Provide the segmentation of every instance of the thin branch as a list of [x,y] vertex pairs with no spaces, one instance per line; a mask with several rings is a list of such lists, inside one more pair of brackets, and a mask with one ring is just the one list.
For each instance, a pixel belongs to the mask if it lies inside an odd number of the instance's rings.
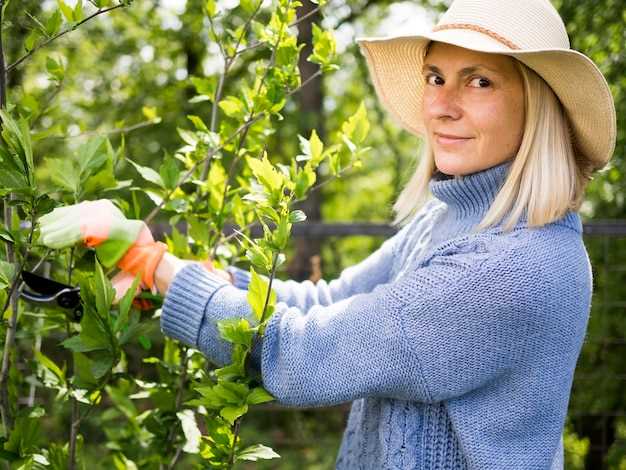
[[[211,116],[210,131],[214,133],[217,128],[218,105],[221,100],[226,77],[237,57],[236,52],[244,37],[247,33],[251,23],[260,10],[263,0],[259,0],[255,9],[246,21],[240,35],[238,37],[234,48],[234,52],[232,56],[228,56],[221,42],[217,41],[224,60],[224,68],[220,76],[213,103]],[[200,179],[204,181],[207,179],[210,167],[211,158],[205,160]],[[217,34],[211,17],[209,15],[209,23],[215,37],[217,38]],[[197,191],[197,196],[200,197],[200,187]]]
[[107,135],[107,136],[120,134],[127,133],[140,129],[152,126],[158,124],[158,122],[152,121],[144,121],[139,123],[129,126],[122,128],[105,131],[92,131],[71,136],[51,136],[43,138],[42,140],[51,139],[69,139],[98,136]]
[[[248,130],[250,128],[246,128],[240,136],[235,157],[231,163],[227,180],[224,187],[222,202],[219,213],[218,220],[220,220],[225,208],[226,200],[226,196],[234,169],[241,158],[240,151],[247,136]],[[284,31],[284,23],[279,32],[277,41],[273,46],[270,60],[267,68],[265,69],[264,74],[259,83],[256,92],[257,96],[259,94],[270,71],[275,64],[277,50],[281,43]],[[214,244],[211,257],[215,258],[219,244]],[[290,7],[291,1],[289,1],[286,10],[288,11]],[[220,232],[220,237],[223,233],[223,226]],[[254,116],[254,108],[251,113],[251,116]],[[263,2],[260,2],[257,7],[257,12],[259,6]]]
[[315,73],[310,76],[296,88],[290,91],[286,94],[286,97],[290,97],[294,94],[299,91],[307,85],[316,78],[322,75],[323,74],[321,69],[318,69]]
[[[2,357],[2,363],[0,373],[0,410],[5,433],[12,427],[12,419],[8,394],[8,388],[10,357],[14,344],[17,327],[18,306],[17,289],[21,282],[21,274],[26,262],[33,238],[35,228],[34,217],[34,210],[31,214],[31,227],[29,232],[26,252],[20,263],[10,287],[9,293],[2,313],[4,313],[9,305],[12,307],[12,314],[8,324]],[[15,263],[15,253],[11,244],[7,244],[7,258],[9,263]],[[9,205],[5,203],[5,224],[8,219],[9,227],[12,219],[12,209]],[[0,3],[0,10],[2,6]]]
[[306,19],[313,15],[314,15],[320,11],[322,9],[318,6],[308,12],[304,15],[300,17],[295,21],[290,24],[289,23],[289,27],[293,27],[296,26]]
[[[7,96],[6,91],[6,84],[7,86],[6,75],[7,72],[4,54],[4,47],[2,39],[1,28],[0,30],[0,108],[5,109],[6,107],[6,100]],[[2,14],[4,8],[4,4],[5,0],[0,0],[0,28],[4,21]],[[0,124],[0,130],[1,128],[1,122]]]
[[10,72],[27,59],[37,51],[47,46],[52,42],[70,32],[74,31],[83,24],[100,15],[107,13],[116,9],[128,6],[120,3],[120,4],[107,8],[98,10],[91,15],[85,18],[79,22],[51,37],[36,46],[6,68],[6,72]]
[[[191,177],[198,167],[212,157],[221,150],[235,138],[240,134],[245,131],[255,123],[266,115],[266,111],[262,111],[251,117],[238,128],[219,146],[209,151],[205,158],[194,163],[182,176],[175,187],[169,191],[159,204],[154,208],[144,220],[147,225],[152,221],[180,186],[186,182]],[[296,93],[311,82],[315,78],[322,75],[322,71],[318,70],[306,80],[297,87],[287,93],[286,96],[289,97]]]
[[[182,371],[179,377],[179,381],[175,403],[175,413],[178,412],[182,404],[183,395],[186,384],[188,369],[188,364],[187,347],[181,346],[180,355],[181,353],[180,364]],[[167,467],[168,470],[174,469],[181,454],[183,445],[179,445],[173,457]],[[168,447],[172,444],[175,437],[177,426],[172,426],[169,432],[166,440]],[[164,464],[160,464],[160,469],[164,469]]]
[[194,163],[184,175],[180,179],[175,187],[169,191],[157,207],[154,208],[151,212],[144,220],[145,224],[149,224],[176,191],[184,183],[190,178],[199,165],[203,163],[207,159],[211,158],[218,152],[223,149],[225,145],[231,142],[234,138],[261,118],[265,113],[261,113],[247,121],[236,130],[225,140],[223,145],[211,150],[205,158]]
[[[296,26],[305,19],[321,10],[319,6],[318,6],[293,22],[288,25],[289,28]],[[242,54],[248,51],[259,47],[265,44],[265,42],[259,41],[255,41],[246,47],[235,52],[235,54],[238,55]]]
[[[353,165],[352,163],[344,168],[339,172],[326,180],[319,183],[308,190],[309,194],[319,189],[325,185],[338,178],[348,170],[352,169]],[[238,232],[242,232],[250,229],[255,226],[256,222],[257,221],[253,221],[236,231],[230,234],[219,239],[216,243],[218,245],[221,243],[226,242],[238,235]],[[299,199],[295,199],[294,202],[298,202],[304,200],[304,197]]]

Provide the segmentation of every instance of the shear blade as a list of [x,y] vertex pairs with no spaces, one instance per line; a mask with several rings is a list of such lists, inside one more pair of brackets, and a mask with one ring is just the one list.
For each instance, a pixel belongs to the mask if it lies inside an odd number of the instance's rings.
[[31,290],[37,293],[48,296],[52,296],[65,289],[74,289],[73,286],[66,285],[58,282],[27,271],[22,271],[22,278],[27,287]]

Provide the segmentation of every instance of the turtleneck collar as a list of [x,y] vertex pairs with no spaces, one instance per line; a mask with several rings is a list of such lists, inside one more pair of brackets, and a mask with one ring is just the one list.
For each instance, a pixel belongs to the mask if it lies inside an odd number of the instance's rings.
[[[512,161],[509,160],[495,166],[468,175],[457,177],[447,175],[437,170],[429,182],[429,189],[435,198],[445,203],[446,207],[437,226],[437,231],[433,235],[433,241],[441,241],[461,234],[470,232],[472,228],[479,224],[486,214],[506,180]],[[563,218],[554,223],[566,226],[582,234],[582,225],[579,214],[574,211],[568,211]],[[518,221],[518,225],[527,226],[527,215],[525,211]],[[495,225],[500,226],[503,221]]]
[[429,182],[429,188],[434,197],[445,203],[451,216],[457,220],[478,218],[477,224],[487,212],[503,184],[513,161],[509,160],[495,166],[465,176],[455,177],[445,174],[437,170]]

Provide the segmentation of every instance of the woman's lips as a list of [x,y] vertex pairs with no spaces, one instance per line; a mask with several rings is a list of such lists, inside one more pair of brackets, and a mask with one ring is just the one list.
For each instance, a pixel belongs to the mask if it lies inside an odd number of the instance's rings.
[[438,144],[443,145],[456,145],[464,143],[472,139],[468,137],[462,137],[451,135],[435,133],[436,140]]

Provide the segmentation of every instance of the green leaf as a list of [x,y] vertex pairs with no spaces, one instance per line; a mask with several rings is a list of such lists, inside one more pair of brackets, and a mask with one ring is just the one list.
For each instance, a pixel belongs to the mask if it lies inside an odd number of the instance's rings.
[[259,2],[259,0],[240,0],[240,5],[245,12],[250,14],[254,12]]
[[323,158],[323,151],[324,147],[323,143],[320,139],[315,129],[313,129],[309,140],[311,152],[311,165],[316,168]]
[[253,268],[250,268],[251,276],[248,288],[247,300],[251,307],[257,321],[260,321],[262,316],[266,296],[269,285],[264,279],[259,276]]
[[239,406],[226,406],[220,411],[220,415],[225,419],[233,426],[235,420],[244,414],[248,411],[248,404],[244,404]]
[[228,117],[239,119],[243,118],[245,111],[245,106],[243,102],[239,99],[233,96],[229,96],[219,102],[219,106],[224,112]]
[[57,0],[57,4],[58,4],[60,10],[65,18],[67,22],[71,23],[74,22],[74,11],[63,1],[65,0]]
[[76,156],[79,169],[81,182],[84,182],[88,177],[101,170],[106,163],[109,155],[106,153],[105,140],[103,137],[97,137],[89,140],[78,148]]
[[215,0],[207,0],[204,8],[207,15],[211,17],[215,16],[217,11],[216,4]]
[[114,298],[114,291],[109,280],[104,273],[101,265],[96,258],[95,263],[95,282],[96,306],[98,314],[103,318],[107,318],[109,315],[112,302]]
[[190,102],[214,101],[215,92],[217,84],[216,77],[191,77],[190,79],[195,88],[198,93],[199,94],[191,99],[190,98]]
[[158,173],[153,169],[149,167],[142,166],[136,163],[131,160],[126,160],[131,163],[142,177],[143,179],[147,181],[155,184],[162,188],[165,188],[165,185],[159,173]]
[[80,171],[69,158],[44,158],[44,165],[49,171],[50,178],[54,184],[65,190],[75,194],[79,193],[80,185]]
[[143,107],[142,108],[142,114],[150,121],[154,123],[158,123],[161,122],[161,117],[158,116],[156,107],[151,107],[145,106]]
[[64,79],[65,74],[65,70],[60,62],[58,62],[50,56],[46,56],[46,69],[52,78],[60,82]]
[[38,407],[37,408],[23,409],[16,418],[7,440],[3,446],[4,450],[18,454],[23,457],[33,453],[37,450],[37,443],[39,440],[40,427],[42,420],[40,419],[44,414],[42,408]]
[[209,129],[201,118],[197,116],[193,115],[188,115],[187,118],[193,123],[196,130],[200,131],[209,132]]
[[0,226],[0,239],[4,240],[6,242],[14,244],[15,240],[12,233],[2,226]]
[[128,316],[130,311],[137,287],[141,280],[141,275],[142,274],[138,273],[135,278],[131,286],[121,299],[119,303],[119,313],[114,325],[114,332],[118,332],[124,328],[128,323]]
[[256,244],[252,244],[246,251],[246,257],[250,260],[252,264],[258,268],[269,272],[271,268],[271,260],[269,256]]
[[90,388],[96,386],[98,382],[91,369],[91,360],[85,355],[80,352],[74,352],[73,356],[74,360],[74,371],[76,380],[75,381],[75,385],[79,387]]
[[171,157],[167,154],[164,160],[159,169],[159,174],[163,183],[164,187],[169,190],[173,189],[177,186],[180,175],[180,171],[177,164],[175,159]]
[[34,47],[37,41],[41,36],[39,30],[34,29],[30,31],[30,32],[24,41],[24,48],[26,52],[27,52],[31,51]]
[[11,263],[7,262],[3,260],[0,260],[0,289],[7,288],[12,282],[15,275],[15,266]]
[[306,59],[311,62],[319,64],[323,71],[327,71],[336,70],[338,67],[334,62],[336,54],[336,46],[335,39],[332,33],[324,30],[314,23],[312,31],[313,33],[313,53]]
[[312,187],[316,180],[316,173],[308,166],[306,166],[299,171],[296,177],[295,187],[294,191],[296,199],[303,199],[306,195],[308,190]]
[[247,160],[248,165],[251,169],[254,175],[264,187],[265,186],[270,193],[278,192],[282,188],[284,181],[284,176],[279,172],[275,168],[269,161],[265,152],[262,159],[248,157]]
[[229,319],[223,320],[217,322],[217,326],[221,337],[222,338],[232,343],[244,345],[249,348],[251,345],[252,339],[254,335],[254,330],[250,328],[250,323],[244,318],[233,318]]
[[272,401],[275,399],[267,390],[262,387],[256,387],[251,390],[246,400],[249,405],[254,405]]
[[361,102],[357,110],[342,126],[342,132],[349,140],[355,144],[360,144],[364,141],[368,134],[370,126],[365,106],[363,102]]
[[82,0],[78,0],[75,6],[73,13],[73,17],[75,22],[79,22],[83,20],[84,19],[83,6]]
[[91,364],[91,371],[96,380],[100,380],[111,370],[114,365],[114,359],[112,355],[107,352],[100,352],[94,359]]
[[62,16],[60,10],[56,9],[53,13],[48,20],[46,24],[46,29],[48,36],[52,36],[56,35],[59,31],[62,23]]
[[307,218],[305,213],[301,210],[293,210],[295,211],[291,211],[289,217],[289,221],[292,223],[298,223],[303,221]]
[[272,243],[275,249],[280,251],[286,247],[291,231],[291,223],[289,223],[288,218],[280,218],[280,220],[276,228],[272,234]]
[[237,453],[235,459],[236,461],[241,460],[256,461],[260,459],[266,460],[276,458],[280,458],[280,455],[270,448],[261,444],[257,444],[248,447]]
[[54,374],[60,383],[65,383],[66,378],[65,377],[65,373],[49,358],[39,351],[35,350],[34,354],[37,361],[45,368]]

